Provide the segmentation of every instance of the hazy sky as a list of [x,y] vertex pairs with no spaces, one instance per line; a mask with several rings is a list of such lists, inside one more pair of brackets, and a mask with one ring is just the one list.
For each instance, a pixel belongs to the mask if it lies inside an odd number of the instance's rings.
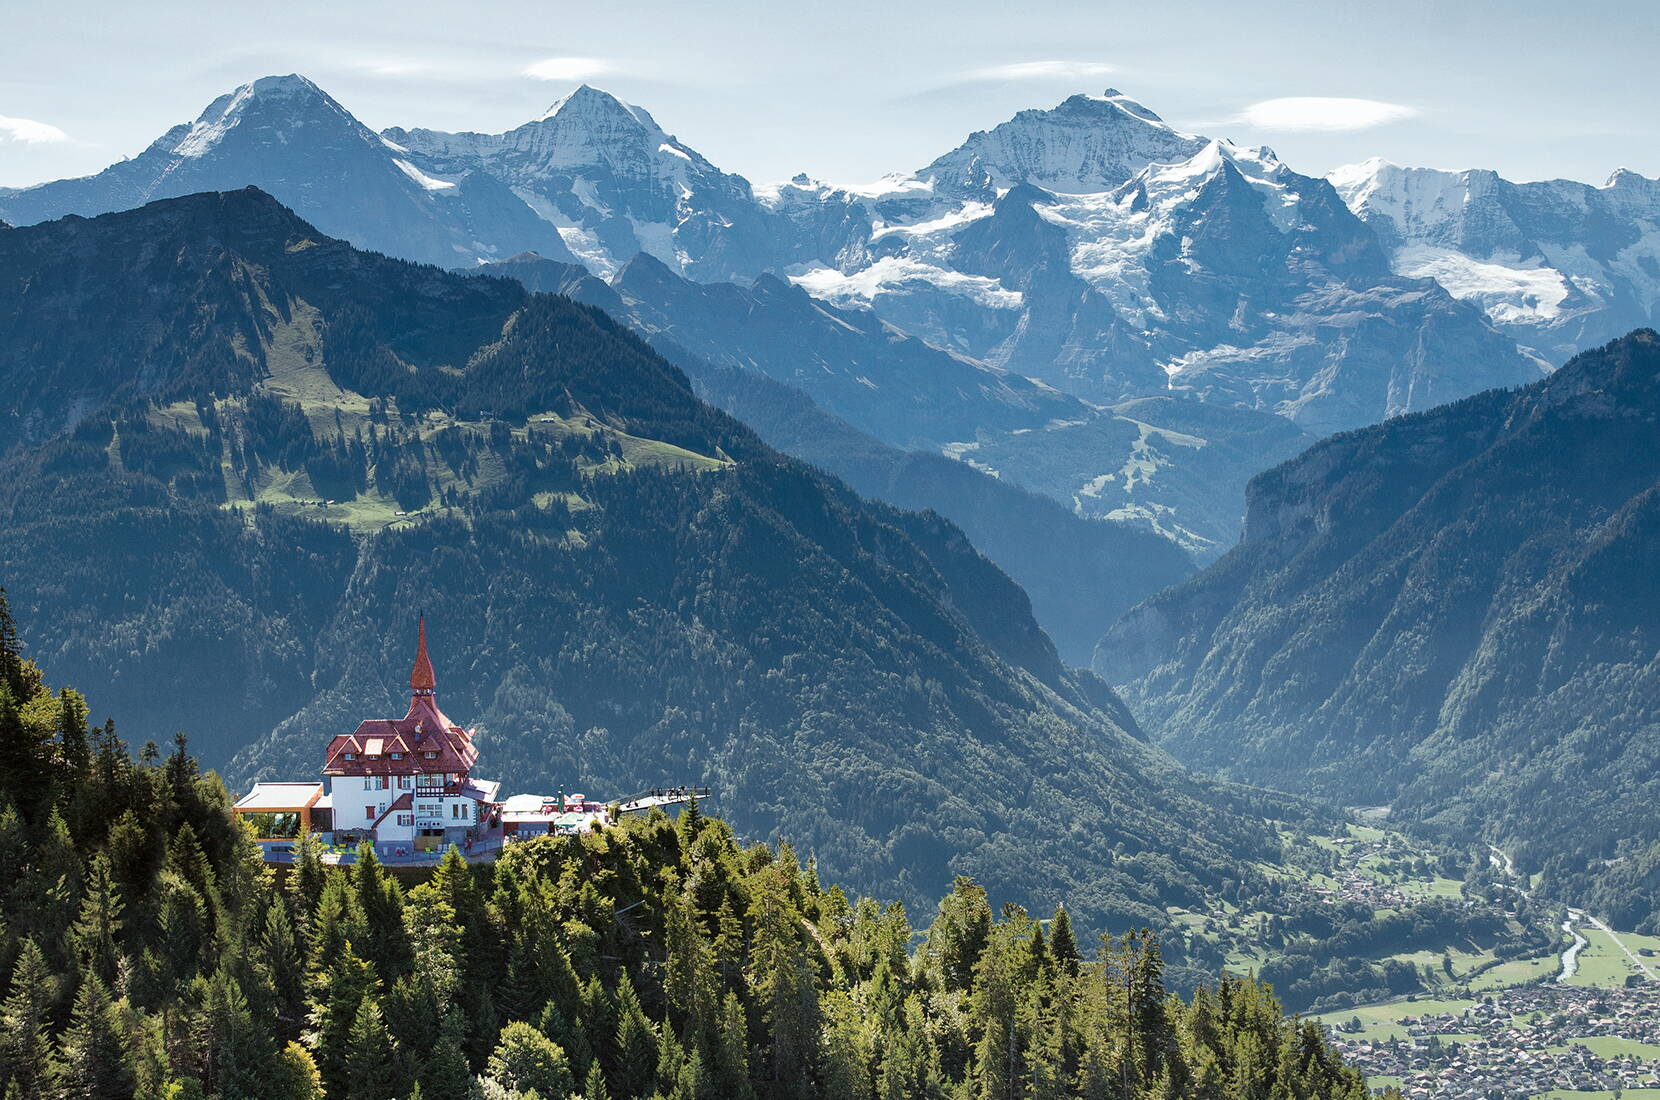
[[1312,175],[1375,154],[1404,164],[1494,168],[1516,180],[1562,176],[1600,183],[1618,165],[1660,176],[1660,19],[1651,3],[1418,0],[1241,3],[1236,0],[1120,3],[978,2],[703,3],[696,0],[570,3],[560,0],[215,2],[53,0],[8,4],[0,29],[0,184],[17,185],[91,172],[143,148],[171,124],[193,119],[213,97],[259,75],[296,71],[309,75],[369,126],[410,125],[495,132],[525,122],[582,79],[650,109],[664,127],[722,167],[763,183],[801,172],[852,184],[917,166],[1024,107],[1052,105],[1073,92],[1118,87],[1184,129],[1272,147],[1293,166]]

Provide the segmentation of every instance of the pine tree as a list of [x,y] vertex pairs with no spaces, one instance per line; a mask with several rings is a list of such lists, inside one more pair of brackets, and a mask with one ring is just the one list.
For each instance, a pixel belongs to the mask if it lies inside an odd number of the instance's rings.
[[753,903],[755,931],[751,959],[751,987],[766,1027],[765,1094],[775,1099],[805,1096],[811,1088],[820,1021],[816,979],[800,939],[799,918],[790,901],[788,888],[796,872],[783,864],[775,864],[765,870]]
[[1070,976],[1076,976],[1081,958],[1076,943],[1069,914],[1063,906],[1057,908],[1051,922],[1049,946],[1051,955],[1055,959],[1057,966]]
[[33,940],[25,939],[14,967],[9,995],[0,1009],[0,1081],[7,1081],[20,1100],[46,1100],[55,1074],[55,1059],[49,1032],[49,1017],[57,983],[48,966],[44,954]]
[[360,844],[350,875],[354,888],[357,914],[361,921],[361,933],[353,943],[362,957],[373,965],[384,982],[391,984],[407,963],[409,950],[404,927],[402,890],[380,863],[369,843]]
[[980,1037],[975,1047],[974,1064],[975,1096],[982,1100],[1018,1100],[1022,1075],[1022,1055],[1010,953],[1001,936],[992,936],[975,969],[969,1014],[972,1025]]
[[708,1050],[715,1032],[716,992],[710,946],[696,927],[689,897],[681,894],[671,899],[665,914],[664,944],[667,956],[664,973],[664,992],[671,1022],[679,1028],[679,1035],[689,1048],[704,1051]]
[[438,1041],[422,1062],[418,1074],[418,1082],[428,1096],[436,1097],[466,1096],[472,1077],[464,1049],[466,1030],[464,1019],[458,1009],[451,1008],[445,1015],[440,1026]]
[[[534,1092],[543,1097],[566,1097],[574,1090],[574,1081],[564,1052],[554,1043],[528,1024],[516,1020],[503,1028],[500,1039],[486,1066],[485,1075],[518,1092]],[[645,1093],[627,1094],[644,1097]]]
[[616,1038],[617,1058],[616,1072],[611,1076],[618,1095],[625,1098],[644,1098],[652,1091],[659,1057],[656,1031],[645,1014],[633,985],[625,972],[620,978],[615,998],[617,1022]]
[[[273,1059],[266,1077],[267,1091],[258,1095],[269,1100],[325,1100],[318,1069],[309,1052],[298,1043],[290,1042]],[[459,1092],[452,1095],[461,1096],[465,1094]]]
[[275,996],[274,1007],[278,1034],[285,1039],[297,1038],[304,1019],[306,1008],[305,971],[302,955],[284,896],[272,893],[258,939],[261,963]]
[[583,1100],[611,1100],[611,1094],[607,1086],[598,1059],[590,1061],[582,1089]]
[[365,996],[361,1001],[351,1029],[344,1067],[344,1097],[348,1100],[394,1100],[400,1094],[393,1041],[385,1025],[379,1005],[373,996]]
[[711,1057],[711,1073],[712,1087],[716,1095],[741,1100],[751,1094],[749,1071],[749,1039],[747,1022],[743,1006],[736,994],[729,991],[724,998],[720,1012],[718,1041]]
[[928,932],[927,949],[935,959],[948,990],[968,990],[972,985],[976,966],[987,944],[992,923],[992,913],[984,890],[968,878],[959,876],[950,895],[941,901],[938,915]]
[[119,1012],[111,1000],[108,989],[94,972],[83,976],[75,1001],[69,1027],[61,1038],[56,1092],[65,1100],[130,1100],[134,1083],[128,1064],[128,1041]]
[[348,1066],[354,1030],[362,1004],[369,998],[377,985],[372,968],[347,945],[342,947],[340,956],[324,974],[317,992],[308,1041],[313,1052],[327,1092],[332,1097],[346,1095]]
[[228,972],[221,970],[208,983],[203,1007],[204,1027],[203,1047],[206,1085],[226,1100],[260,1100],[264,1090],[264,1076],[274,1055],[272,1039],[268,1028],[256,1025],[247,1000],[237,982]]

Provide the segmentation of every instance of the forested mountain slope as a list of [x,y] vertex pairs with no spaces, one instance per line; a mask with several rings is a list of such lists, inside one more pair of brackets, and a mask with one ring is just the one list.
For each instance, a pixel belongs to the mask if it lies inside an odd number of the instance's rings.
[[[907,450],[853,427],[846,419],[880,403],[891,407],[881,418],[894,426],[887,438],[939,440],[942,422],[972,433],[973,409],[987,422],[999,415],[1032,427],[1057,414],[1096,415],[1074,399],[959,359],[881,324],[833,309],[772,278],[747,289],[732,284],[698,285],[679,278],[648,257],[637,257],[608,284],[578,266],[525,254],[477,270],[513,278],[533,290],[565,294],[621,319],[685,372],[702,398],[736,416],[773,446],[839,477],[860,493],[908,509],[937,511],[966,532],[975,546],[1026,589],[1038,620],[1070,664],[1085,665],[1103,627],[1136,603],[1192,572],[1191,559],[1169,539],[1122,524],[1080,516],[1061,503],[930,449]],[[983,371],[985,390],[962,384]],[[831,368],[833,363],[852,364],[856,378]],[[850,391],[860,395],[850,408],[842,400]]]
[[578,838],[546,837],[513,845],[495,864],[472,868],[454,851],[418,886],[382,869],[366,845],[352,866],[326,867],[315,836],[299,839],[296,866],[275,880],[216,776],[200,773],[182,738],[169,753],[129,755],[113,724],[88,728],[85,701],[70,688],[55,692],[19,651],[0,595],[0,1017],[0,1093],[19,1100],[382,1100],[386,1097],[500,1100],[791,1100],[943,1095],[1133,1097],[1275,1094],[1319,1100],[1363,1100],[1364,1080],[1335,1056],[1315,1023],[1286,1018],[1266,985],[1226,976],[1185,1003],[1166,998],[1159,942],[1144,932],[1110,938],[1098,953],[1081,944],[1064,907],[1045,925],[1015,906],[997,918],[983,889],[958,879],[922,938],[904,911],[829,886],[788,847],[740,843],[727,823],[690,807],[673,823],[659,812]]
[[872,503],[764,444],[740,423],[697,400],[683,375],[603,313],[502,280],[465,278],[359,251],[323,236],[258,190],[163,201],[133,212],[11,230],[0,239],[0,358],[7,405],[29,433],[0,467],[0,564],[28,642],[75,677],[100,683],[99,706],[129,712],[135,738],[192,730],[203,755],[239,779],[314,775],[326,737],[393,706],[416,610],[427,610],[448,712],[479,728],[484,770],[522,789],[615,791],[692,778],[715,785],[735,826],[754,835],[788,835],[840,875],[914,900],[936,896],[957,872],[976,874],[1001,896],[1050,902],[1065,891],[1090,926],[1130,913],[1151,920],[1161,899],[1200,899],[1253,874],[1242,862],[1277,850],[1243,792],[1195,779],[1137,737],[1129,716],[1095,677],[1067,669],[1033,619],[1026,596],[945,521]]
[[1660,335],[1644,330],[1577,357],[1544,382],[1514,391],[1496,391],[1329,440],[1252,481],[1244,542],[1203,574],[1131,611],[1101,642],[1094,664],[1179,757],[1221,773],[1358,803],[1390,803],[1399,816],[1435,822],[1503,844],[1526,870],[1546,869],[1548,885],[1595,904],[1627,926],[1655,921],[1660,829],[1660,574]]

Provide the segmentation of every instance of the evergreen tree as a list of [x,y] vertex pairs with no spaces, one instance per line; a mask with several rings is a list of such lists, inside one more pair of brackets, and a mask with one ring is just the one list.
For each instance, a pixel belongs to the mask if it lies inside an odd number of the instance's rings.
[[[554,1043],[528,1024],[516,1020],[502,1029],[500,1040],[486,1067],[485,1075],[516,1091],[526,1093],[533,1092],[542,1097],[566,1097],[574,1090],[574,1081],[564,1052]],[[645,1093],[629,1094],[643,1097]]]
[[65,1100],[130,1100],[134,1084],[128,1063],[129,1043],[119,1011],[111,1000],[108,989],[95,972],[83,975],[68,1028],[61,1039],[57,1078],[57,1093]]
[[50,1036],[50,1014],[57,982],[49,969],[43,951],[30,939],[25,939],[14,967],[9,994],[0,1010],[0,1082],[20,1100],[46,1100],[56,1071]]
[[607,1086],[599,1064],[597,1060],[592,1060],[589,1064],[582,1088],[582,1094],[583,1100],[611,1100],[611,1094]]
[[437,1043],[422,1060],[418,1072],[418,1082],[426,1094],[433,1097],[464,1096],[471,1082],[471,1073],[464,1049],[466,1029],[464,1021],[458,1009],[451,1008],[444,1016],[440,1029]]
[[[318,1069],[309,1052],[298,1043],[290,1042],[274,1058],[266,1075],[266,1091],[256,1094],[269,1100],[325,1100]],[[449,1095],[462,1096],[464,1092],[457,1092]]]
[[1051,954],[1060,968],[1071,976],[1076,976],[1081,958],[1076,943],[1069,914],[1065,907],[1057,907],[1051,923],[1049,946]]
[[373,996],[364,996],[361,1001],[350,1031],[344,1067],[342,1096],[347,1100],[394,1100],[400,1094],[400,1084],[392,1038],[385,1025],[378,1002]]
[[612,1081],[618,1096],[624,1100],[643,1100],[652,1090],[658,1064],[659,1054],[656,1031],[645,1014],[632,983],[625,973],[620,979],[615,1000],[617,1021],[616,1040],[617,1059]]

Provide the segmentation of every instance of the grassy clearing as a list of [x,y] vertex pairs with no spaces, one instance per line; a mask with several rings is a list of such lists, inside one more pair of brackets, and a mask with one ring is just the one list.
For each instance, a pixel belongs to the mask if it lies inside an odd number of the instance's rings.
[[1415,1001],[1398,1001],[1330,1012],[1311,1018],[1338,1029],[1357,1017],[1363,1027],[1359,1033],[1343,1032],[1345,1038],[1360,1038],[1374,1041],[1392,1038],[1407,1038],[1406,1032],[1399,1022],[1404,1018],[1428,1014],[1461,1013],[1474,1004],[1472,1000],[1444,1000],[1420,999]]
[[[1578,969],[1569,982],[1580,986],[1610,986],[1623,984],[1627,976],[1636,972],[1623,950],[1603,931],[1585,922],[1578,928],[1588,941],[1588,946],[1578,955]],[[1622,933],[1621,938],[1635,951],[1639,946],[1631,941],[1637,937],[1629,937]]]
[[1560,957],[1553,955],[1541,958],[1506,961],[1469,979],[1468,984],[1472,991],[1489,991],[1528,983],[1552,976],[1560,970]]

